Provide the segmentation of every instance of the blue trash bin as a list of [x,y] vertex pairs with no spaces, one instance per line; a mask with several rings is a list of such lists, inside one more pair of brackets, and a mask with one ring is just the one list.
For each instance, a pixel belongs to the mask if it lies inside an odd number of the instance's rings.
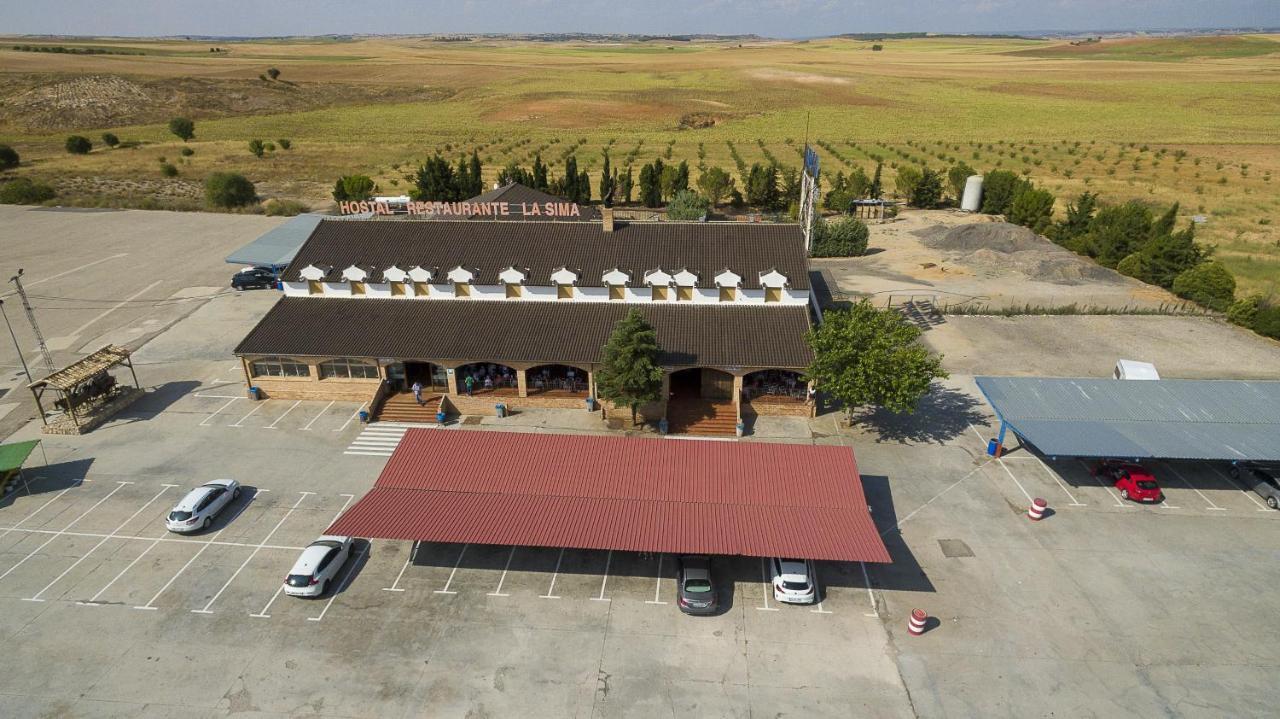
[[261,398],[261,391],[259,387],[255,386],[251,386],[248,391],[248,395],[250,400],[256,401]]
[[438,411],[436,414],[436,422],[441,425],[445,424],[446,420],[446,413],[443,411]]
[[987,448],[987,454],[990,456],[996,456],[999,448],[999,443],[997,439],[990,439]]
[[743,422],[739,421],[736,425],[736,436],[740,437],[744,436],[745,426]]
[[665,417],[659,420],[659,432],[664,435],[668,433],[669,423],[668,425],[668,421]]
[[496,410],[498,418],[505,418],[507,415],[507,409],[505,403],[499,403],[494,406]]
[[368,423],[370,418],[369,412],[365,410],[359,410],[359,419],[361,423]]
[[593,397],[587,397],[585,401],[587,411],[592,412],[595,408],[595,401]]

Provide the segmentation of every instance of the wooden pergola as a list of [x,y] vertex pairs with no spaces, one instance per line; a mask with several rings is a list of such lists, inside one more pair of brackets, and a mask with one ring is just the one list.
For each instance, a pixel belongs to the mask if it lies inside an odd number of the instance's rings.
[[135,387],[140,388],[130,357],[130,350],[110,344],[93,353],[29,385],[41,414],[42,421],[47,425],[44,406],[42,402],[44,392],[51,388],[56,391],[66,400],[66,410],[72,421],[78,427],[81,423],[76,408],[75,395],[77,389],[91,384],[113,367],[123,365],[129,368]]

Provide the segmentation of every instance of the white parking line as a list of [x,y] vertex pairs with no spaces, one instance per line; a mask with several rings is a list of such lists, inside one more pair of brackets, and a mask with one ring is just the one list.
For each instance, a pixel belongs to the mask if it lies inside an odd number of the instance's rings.
[[275,429],[277,424],[289,414],[294,409],[301,404],[302,400],[298,400],[271,423],[264,428],[269,429]]
[[1244,494],[1259,507],[1256,511],[1268,512],[1272,511],[1255,497],[1255,493],[1245,487],[1231,478],[1228,474],[1224,474],[1211,464],[1207,464],[1210,470],[1227,481],[1234,486],[1239,487]]
[[997,458],[997,462],[1005,472],[1014,482],[1022,492],[1029,502],[1033,501],[1032,495],[1028,493],[1019,480],[1016,478],[1002,459]]
[[338,588],[332,591],[331,595],[319,615],[307,618],[308,621],[313,621],[317,622],[322,621],[325,615],[339,594],[346,589],[355,570],[367,549],[363,547],[350,564],[343,581]]
[[55,532],[44,542],[17,563],[0,575],[0,580],[2,580],[49,544],[62,535],[79,521],[92,512],[98,507],[126,485],[134,483],[130,481],[117,481],[117,487],[65,526],[62,530]]
[[234,580],[239,573],[243,570],[288,518],[292,513],[312,492],[303,491],[299,493],[300,497],[277,523],[262,541],[254,549],[218,591],[201,610],[190,610],[194,613],[211,614],[209,608],[221,595]]
[[131,515],[114,530],[92,547],[43,588],[31,597],[24,598],[25,601],[42,602],[41,595],[51,588],[100,547],[112,538],[130,522],[171,488],[179,485],[173,484],[163,484],[161,490]]
[[899,520],[892,526],[884,530],[880,534],[882,537],[895,530],[899,529],[901,525],[905,523],[918,513],[926,508],[953,488],[977,473],[992,460],[986,460],[961,478],[949,485],[920,506],[915,509]]
[[866,567],[865,562],[859,562],[869,600],[870,605],[872,609],[872,613],[864,613],[864,616],[873,617],[879,617],[877,604]]
[[599,596],[590,598],[593,601],[611,601],[611,598],[604,597],[606,589],[609,569],[610,568],[611,560],[612,550],[609,550],[607,555],[605,567]]
[[1165,467],[1187,486],[1197,493],[1208,505],[1208,511],[1227,511],[1226,508],[1221,507],[1212,502],[1205,494],[1195,487],[1180,473],[1171,465],[1167,463],[1163,463]]
[[1132,508],[1134,505],[1127,505],[1123,503],[1118,495],[1114,492],[1113,488],[1107,485],[1100,476],[1094,474],[1087,464],[1082,460],[1077,460],[1087,474],[1095,479],[1095,481],[1111,495],[1117,507],[1126,508]]
[[[282,582],[266,605],[257,614],[251,613],[250,616],[257,618],[268,618],[271,616],[267,612],[270,607],[283,591],[284,585]],[[342,515],[353,498],[352,494],[342,494],[347,498],[343,505],[330,523],[331,526]]]
[[364,409],[365,406],[362,404],[357,409],[340,428],[333,430],[333,432],[341,432],[345,430],[349,425],[353,421],[359,416],[359,412]]
[[299,546],[249,543],[228,541],[213,541],[166,536],[157,538],[138,535],[111,534],[96,532],[85,532],[12,527],[10,528],[0,527],[0,529],[6,529],[31,534],[55,535],[75,537],[100,539],[106,537],[123,540],[144,541],[154,541],[190,544],[210,544],[218,546],[253,548],[260,546],[264,549],[300,551],[306,548]]
[[392,585],[393,586],[381,588],[385,591],[402,592],[406,590],[399,588],[398,585],[409,565],[413,562],[416,557],[416,553],[420,544],[415,540],[412,545],[409,555]]
[[57,494],[42,505],[12,526],[7,528],[0,535],[0,539],[12,532],[19,529],[21,525],[78,485],[73,485],[72,487],[68,487]]
[[326,405],[322,410],[303,427],[302,426],[301,431],[309,431],[314,423],[328,411],[336,402],[336,400]]
[[242,397],[232,397],[224,404],[199,423],[199,426],[209,426],[209,422],[212,420],[225,409],[235,402],[236,400],[243,399]]
[[515,552],[516,548],[517,547],[513,546],[511,548],[497,587],[494,592],[488,593],[487,596],[505,597],[510,595],[502,592],[502,588]]
[[659,601],[660,597],[662,578],[662,573],[663,554],[659,552],[658,559],[654,599],[652,600],[646,600],[646,604],[663,605],[667,604],[669,602],[663,601]]
[[561,547],[547,593],[544,595],[540,595],[541,598],[552,599],[559,599],[560,596],[552,594],[553,593],[558,574],[564,554],[565,549]]
[[[236,514],[220,529],[207,540],[201,541],[197,540],[202,546],[161,588],[145,605],[136,605],[133,609],[146,610],[155,610],[154,602],[177,580],[180,575],[196,561],[210,545],[214,544],[218,536],[236,519],[244,512],[256,497],[257,493],[250,497]],[[261,492],[268,490],[257,490]]]
[[763,590],[762,598],[764,606],[756,607],[757,610],[764,611],[780,611],[777,607],[770,607],[768,598],[773,586],[769,580],[766,568],[766,559],[761,557],[760,561]]
[[1067,488],[1065,484],[1058,475],[1054,472],[1038,457],[1032,456],[1036,462],[1062,489],[1066,493],[1070,500],[1070,506],[1087,506],[1079,502],[1071,493]]
[[227,426],[236,427],[238,428],[243,426],[243,422],[254,414],[259,411],[271,401],[269,398],[256,403],[256,406],[247,413],[238,421]]
[[88,606],[99,606],[98,599],[105,592],[126,573],[142,559],[164,539],[164,537],[159,537],[154,540],[133,560],[87,601],[77,602],[77,604]]
[[456,594],[456,591],[450,591],[449,588],[451,585],[452,581],[469,545],[468,544],[464,544],[461,550],[453,568],[443,589],[433,591],[437,594]]

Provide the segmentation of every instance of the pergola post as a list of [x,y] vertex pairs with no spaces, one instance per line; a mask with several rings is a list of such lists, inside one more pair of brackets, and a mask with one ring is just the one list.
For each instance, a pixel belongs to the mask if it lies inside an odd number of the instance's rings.
[[31,390],[39,411],[42,422],[46,427],[48,423],[47,421],[46,414],[41,401],[41,396],[43,392],[43,387],[36,387],[32,386]]
[[131,357],[126,357],[125,364],[129,367],[132,378],[134,382],[136,388],[140,389],[140,385],[137,378],[136,373],[132,364]]

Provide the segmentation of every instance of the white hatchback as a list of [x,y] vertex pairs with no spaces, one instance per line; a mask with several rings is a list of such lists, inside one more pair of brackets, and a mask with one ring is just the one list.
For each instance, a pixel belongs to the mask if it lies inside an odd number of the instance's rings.
[[305,548],[285,579],[283,590],[287,595],[302,597],[317,597],[323,595],[348,559],[352,545],[352,537],[325,535],[320,537]]
[[216,516],[241,494],[241,488],[237,481],[229,479],[220,479],[205,484],[192,490],[174,506],[166,519],[166,528],[170,531],[180,533],[188,533],[208,528]]
[[798,604],[814,604],[817,598],[817,579],[813,560],[802,559],[772,558],[770,562],[771,572],[771,579],[775,600],[779,602]]

